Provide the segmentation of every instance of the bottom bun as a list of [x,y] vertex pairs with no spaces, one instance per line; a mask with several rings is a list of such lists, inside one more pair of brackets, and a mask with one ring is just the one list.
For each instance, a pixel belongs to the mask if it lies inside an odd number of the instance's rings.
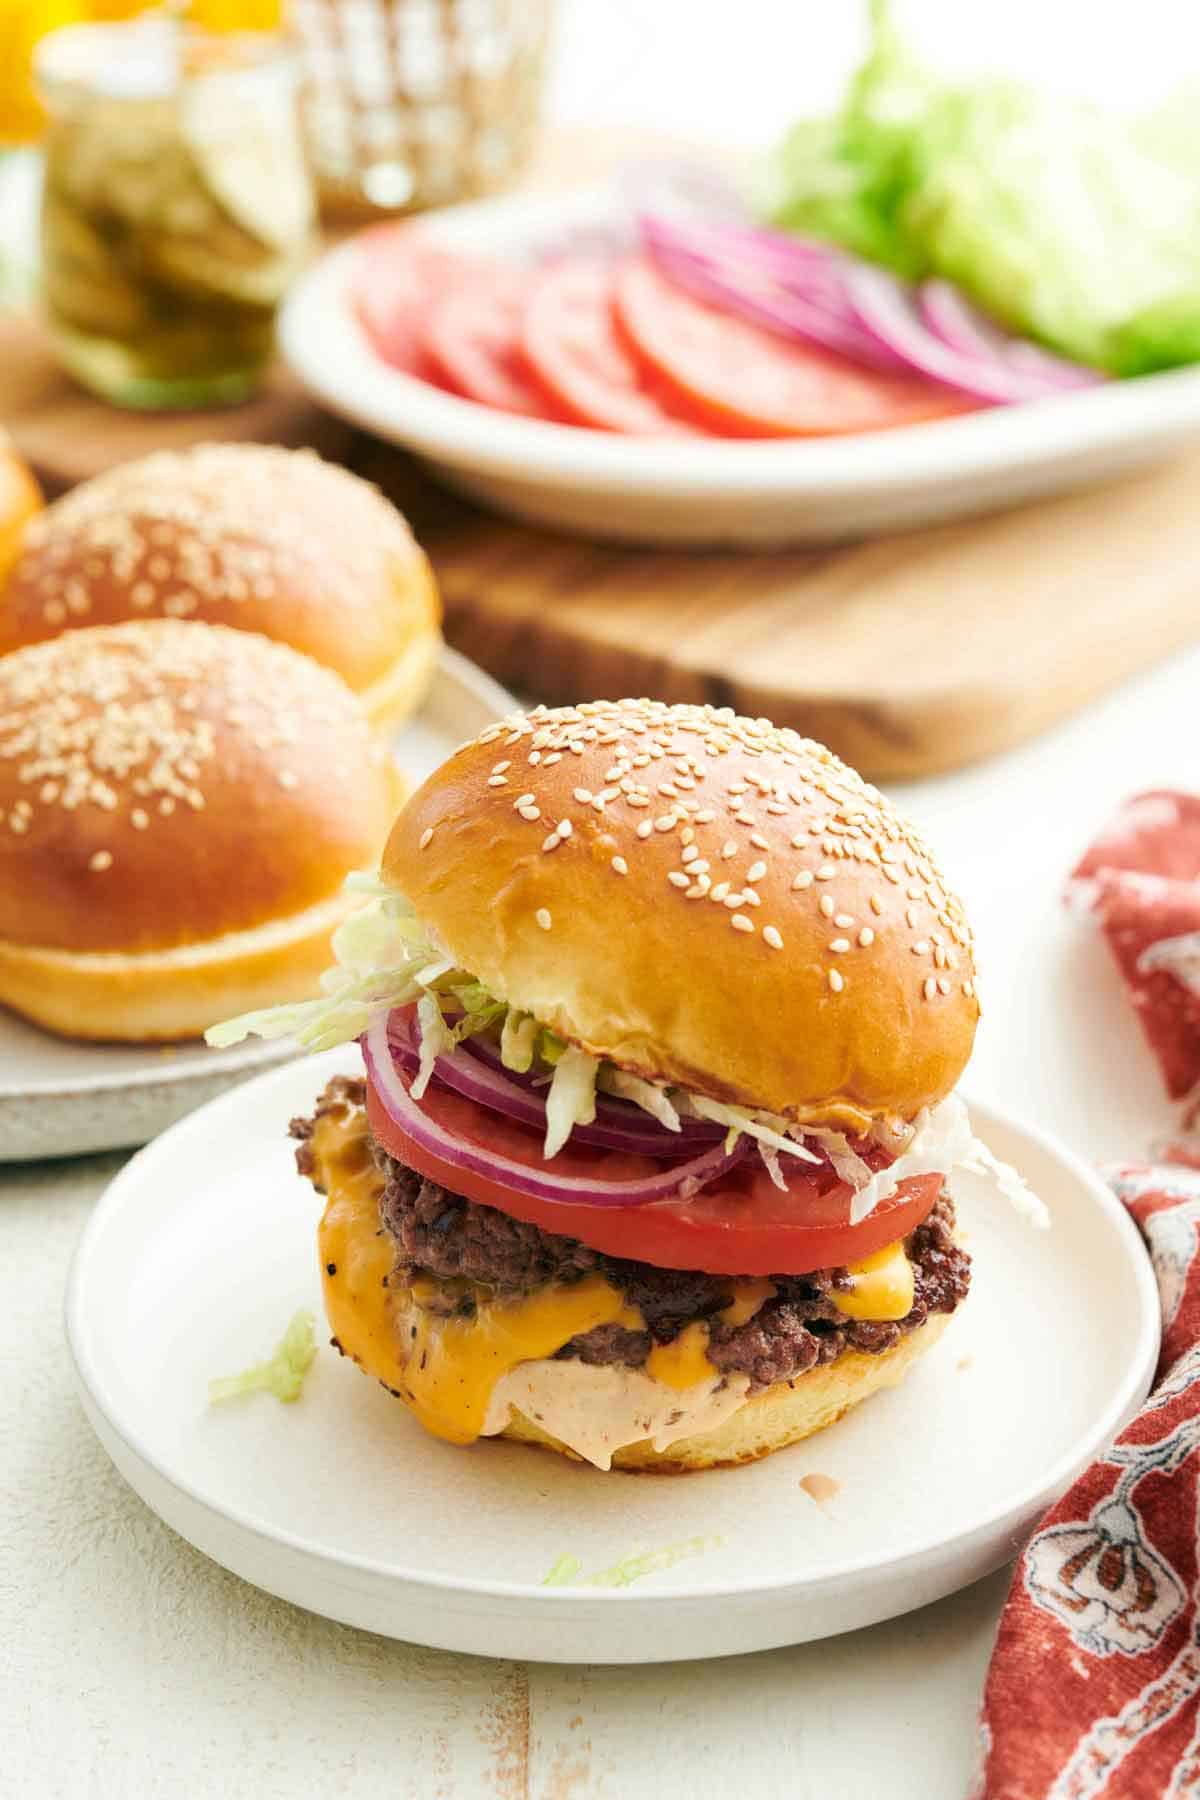
[[[612,1454],[612,1467],[633,1472],[678,1474],[735,1466],[757,1460],[826,1428],[874,1393],[899,1384],[918,1357],[935,1344],[953,1315],[933,1314],[924,1325],[904,1336],[891,1350],[876,1354],[847,1350],[833,1362],[755,1394],[713,1431],[675,1440],[666,1450],[657,1451],[649,1440],[626,1445]],[[583,1458],[518,1412],[497,1437],[550,1449],[577,1461]]]
[[329,963],[331,933],[359,902],[354,895],[338,894],[334,899],[286,919],[202,943],[142,954],[70,952],[0,941],[0,1006],[6,1006],[59,1035],[92,1041],[165,1042],[195,1038],[216,1021],[260,1007],[310,997]]

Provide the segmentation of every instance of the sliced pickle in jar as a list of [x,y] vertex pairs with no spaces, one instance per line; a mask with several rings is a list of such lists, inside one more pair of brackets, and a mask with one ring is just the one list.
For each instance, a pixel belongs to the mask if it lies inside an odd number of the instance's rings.
[[79,330],[128,340],[151,328],[155,321],[156,311],[142,284],[125,271],[108,235],[82,213],[47,190],[43,203],[42,250],[42,285],[47,304],[56,315]]

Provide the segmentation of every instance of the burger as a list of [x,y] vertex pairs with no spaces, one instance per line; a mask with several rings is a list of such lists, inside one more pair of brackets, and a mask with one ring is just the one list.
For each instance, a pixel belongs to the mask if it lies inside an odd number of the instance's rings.
[[[460,1445],[491,1436],[542,1446],[607,1469],[686,1471],[747,1462],[801,1439],[902,1377],[968,1298],[971,1262],[956,1234],[953,1170],[992,1166],[952,1090],[970,1054],[979,1011],[969,926],[926,846],[878,792],[821,745],[727,710],[629,700],[513,715],[458,752],[414,794],[391,830],[370,907],[338,933],[338,966],[299,1028],[314,1046],[359,1037],[365,1069],[330,1081],[310,1117],[292,1122],[301,1171],[325,1198],[317,1249],[333,1342],[438,1436]],[[219,1027],[212,1038],[297,1027],[296,1011]]]
[[73,489],[27,525],[5,582],[3,505],[0,497],[0,655],[75,629],[166,618],[215,624],[264,635],[312,657],[342,677],[379,730],[392,730],[422,702],[440,648],[440,605],[430,566],[401,515],[371,484],[308,451],[226,442],[154,454],[113,469]]

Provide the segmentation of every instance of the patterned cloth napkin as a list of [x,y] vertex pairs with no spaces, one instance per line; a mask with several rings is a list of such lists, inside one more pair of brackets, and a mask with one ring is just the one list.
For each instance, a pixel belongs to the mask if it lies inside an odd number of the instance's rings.
[[[980,1800],[1200,1800],[1200,1257],[1200,1139],[1183,1133],[1151,1163],[1122,1165],[1108,1174],[1145,1239],[1158,1280],[1163,1316],[1162,1350],[1152,1394],[1106,1456],[1090,1467],[1038,1525],[1017,1566],[984,1689]],[[1200,797],[1156,791],[1129,801],[1073,872],[1070,899],[1093,911],[1122,973],[1171,1097],[1189,1096],[1200,1083]]]

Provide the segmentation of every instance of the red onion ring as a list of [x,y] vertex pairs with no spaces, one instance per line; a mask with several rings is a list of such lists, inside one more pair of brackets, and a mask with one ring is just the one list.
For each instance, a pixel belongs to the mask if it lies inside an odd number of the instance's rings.
[[393,1056],[388,1034],[389,1016],[382,1011],[361,1039],[365,1063],[374,1091],[392,1121],[422,1148],[445,1164],[482,1175],[517,1192],[550,1202],[590,1205],[635,1207],[678,1196],[683,1187],[691,1195],[738,1162],[746,1153],[746,1143],[741,1139],[730,1152],[721,1143],[692,1158],[641,1180],[610,1182],[551,1174],[487,1151],[452,1134],[414,1102]]
[[[595,1124],[573,1126],[572,1137],[580,1142],[668,1157],[696,1144],[716,1142],[726,1135],[726,1127],[711,1121],[682,1117],[679,1131],[672,1131],[630,1101],[597,1091]],[[488,1066],[514,1088],[531,1090],[540,1111],[535,1121],[525,1113],[509,1115],[544,1127],[544,1100],[539,1097],[530,1077],[505,1068],[497,1048],[486,1038],[472,1036],[460,1047],[467,1056]],[[503,1112],[504,1106],[497,1102],[495,1109]]]

